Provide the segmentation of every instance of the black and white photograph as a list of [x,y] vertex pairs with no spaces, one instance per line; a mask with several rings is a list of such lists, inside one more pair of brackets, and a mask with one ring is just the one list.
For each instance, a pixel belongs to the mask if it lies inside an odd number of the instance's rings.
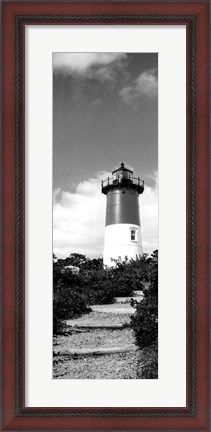
[[158,187],[158,53],[88,52],[84,53],[54,52],[52,60],[53,86],[53,379],[158,379]]

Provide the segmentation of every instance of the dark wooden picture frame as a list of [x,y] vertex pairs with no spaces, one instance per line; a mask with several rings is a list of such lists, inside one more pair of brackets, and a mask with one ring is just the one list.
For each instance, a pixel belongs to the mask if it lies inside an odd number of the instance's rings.
[[[208,302],[208,260],[209,242],[208,219],[209,154],[208,135],[209,112],[208,105],[208,69],[209,3],[197,1],[192,2],[162,3],[155,2],[89,3],[75,3],[19,2],[2,2],[3,10],[2,30],[3,40],[3,205],[3,300],[2,304],[3,316],[3,430],[66,430],[145,430],[168,430],[172,429],[187,430],[209,430],[208,381],[208,345],[209,341]],[[168,24],[172,25],[185,24],[187,29],[187,407],[181,408],[25,408],[24,403],[24,244],[24,115],[24,26],[29,23],[34,25],[39,24],[100,24],[105,25],[120,24]]]

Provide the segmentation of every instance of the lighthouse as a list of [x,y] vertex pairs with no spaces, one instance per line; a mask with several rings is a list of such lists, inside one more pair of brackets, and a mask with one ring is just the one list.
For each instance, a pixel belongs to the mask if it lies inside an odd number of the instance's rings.
[[112,172],[112,177],[102,181],[102,193],[106,195],[107,200],[106,211],[104,249],[103,264],[110,266],[115,265],[110,258],[117,259],[120,257],[123,261],[126,256],[130,259],[142,254],[141,228],[139,206],[139,195],[143,193],[144,189],[144,181],[139,178],[141,177],[134,177],[133,172],[125,167],[124,163],[121,163],[119,168]]

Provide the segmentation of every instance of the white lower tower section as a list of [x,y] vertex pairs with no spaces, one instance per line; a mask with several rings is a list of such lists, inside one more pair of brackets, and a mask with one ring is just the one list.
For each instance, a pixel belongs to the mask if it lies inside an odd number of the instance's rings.
[[103,261],[104,265],[111,266],[115,265],[115,263],[111,261],[111,258],[118,259],[119,257],[123,260],[127,255],[128,259],[133,258],[142,254],[141,226],[137,225],[130,224],[124,223],[119,224],[106,225],[105,229],[104,252]]

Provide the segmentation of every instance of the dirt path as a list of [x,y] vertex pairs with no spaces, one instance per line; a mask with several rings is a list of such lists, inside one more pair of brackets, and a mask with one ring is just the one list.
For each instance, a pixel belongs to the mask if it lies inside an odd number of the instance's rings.
[[128,327],[130,320],[130,315],[135,312],[128,302],[131,299],[122,298],[121,304],[120,302],[109,305],[96,305],[92,307],[92,312],[74,320],[67,321],[69,335],[60,335],[54,338],[54,358],[53,377],[59,379],[133,379],[137,378],[137,374],[139,355],[136,349],[134,337],[132,329]]

